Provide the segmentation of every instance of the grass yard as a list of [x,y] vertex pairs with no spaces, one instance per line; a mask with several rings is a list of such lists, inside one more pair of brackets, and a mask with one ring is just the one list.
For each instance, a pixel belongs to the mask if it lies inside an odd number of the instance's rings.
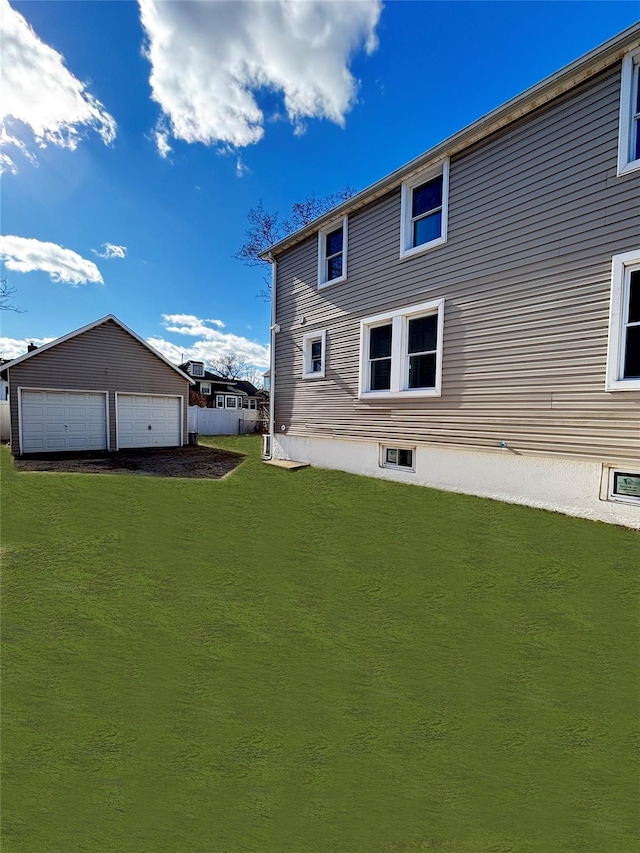
[[15,473],[6,447],[2,449],[3,630],[3,853],[450,853],[638,853],[640,838],[637,744],[640,538],[631,531],[526,508],[311,468],[292,473],[261,464],[257,437],[237,437],[210,443],[248,453],[247,460],[224,481],[77,474]]

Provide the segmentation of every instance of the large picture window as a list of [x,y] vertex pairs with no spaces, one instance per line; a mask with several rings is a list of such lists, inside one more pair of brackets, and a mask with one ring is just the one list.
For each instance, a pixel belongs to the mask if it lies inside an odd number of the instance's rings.
[[448,159],[436,167],[419,173],[402,184],[401,197],[401,237],[400,258],[409,257],[445,242],[447,237],[449,164]]
[[640,390],[640,250],[613,256],[607,370],[606,389],[611,391],[618,390]]
[[366,318],[361,323],[360,398],[386,397],[439,396],[441,392],[442,342],[444,315],[444,299]]

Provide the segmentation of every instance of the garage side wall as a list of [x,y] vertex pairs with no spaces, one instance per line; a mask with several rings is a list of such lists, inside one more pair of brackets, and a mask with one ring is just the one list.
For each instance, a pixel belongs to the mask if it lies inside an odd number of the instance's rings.
[[107,322],[32,357],[10,370],[11,443],[14,453],[20,453],[18,415],[18,388],[108,392],[109,422],[109,447],[116,449],[116,421],[115,392],[146,394],[177,395],[182,396],[183,432],[183,444],[188,442],[187,422],[189,383],[113,321]]

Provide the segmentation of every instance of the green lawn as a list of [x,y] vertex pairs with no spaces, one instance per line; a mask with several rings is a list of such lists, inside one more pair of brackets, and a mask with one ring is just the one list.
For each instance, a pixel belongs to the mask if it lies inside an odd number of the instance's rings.
[[3,448],[3,853],[415,853],[628,853],[640,850],[637,746],[639,619],[637,595],[640,539],[631,531],[526,508],[311,468],[292,473],[261,464],[256,436],[214,442],[249,456],[224,482],[99,475],[16,474]]

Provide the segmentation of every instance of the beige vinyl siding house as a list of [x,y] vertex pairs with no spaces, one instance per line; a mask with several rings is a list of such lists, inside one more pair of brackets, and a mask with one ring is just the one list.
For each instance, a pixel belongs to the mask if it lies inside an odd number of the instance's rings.
[[[619,170],[621,116],[639,92],[621,93],[623,70],[640,49],[640,26],[636,26],[508,104],[271,249],[274,277],[271,452],[274,456],[533,505],[632,526],[640,526],[640,381],[620,376],[620,346],[639,347],[631,316],[630,287],[640,292],[640,182],[640,159]],[[344,274],[333,284],[319,267],[325,235],[343,227]],[[628,475],[626,489],[617,489],[619,473]]]
[[8,378],[11,419],[11,444],[14,454],[84,450],[115,450],[131,447],[179,446],[188,442],[187,425],[188,392],[192,381],[114,316],[110,315],[39,348],[3,366],[2,371]]

